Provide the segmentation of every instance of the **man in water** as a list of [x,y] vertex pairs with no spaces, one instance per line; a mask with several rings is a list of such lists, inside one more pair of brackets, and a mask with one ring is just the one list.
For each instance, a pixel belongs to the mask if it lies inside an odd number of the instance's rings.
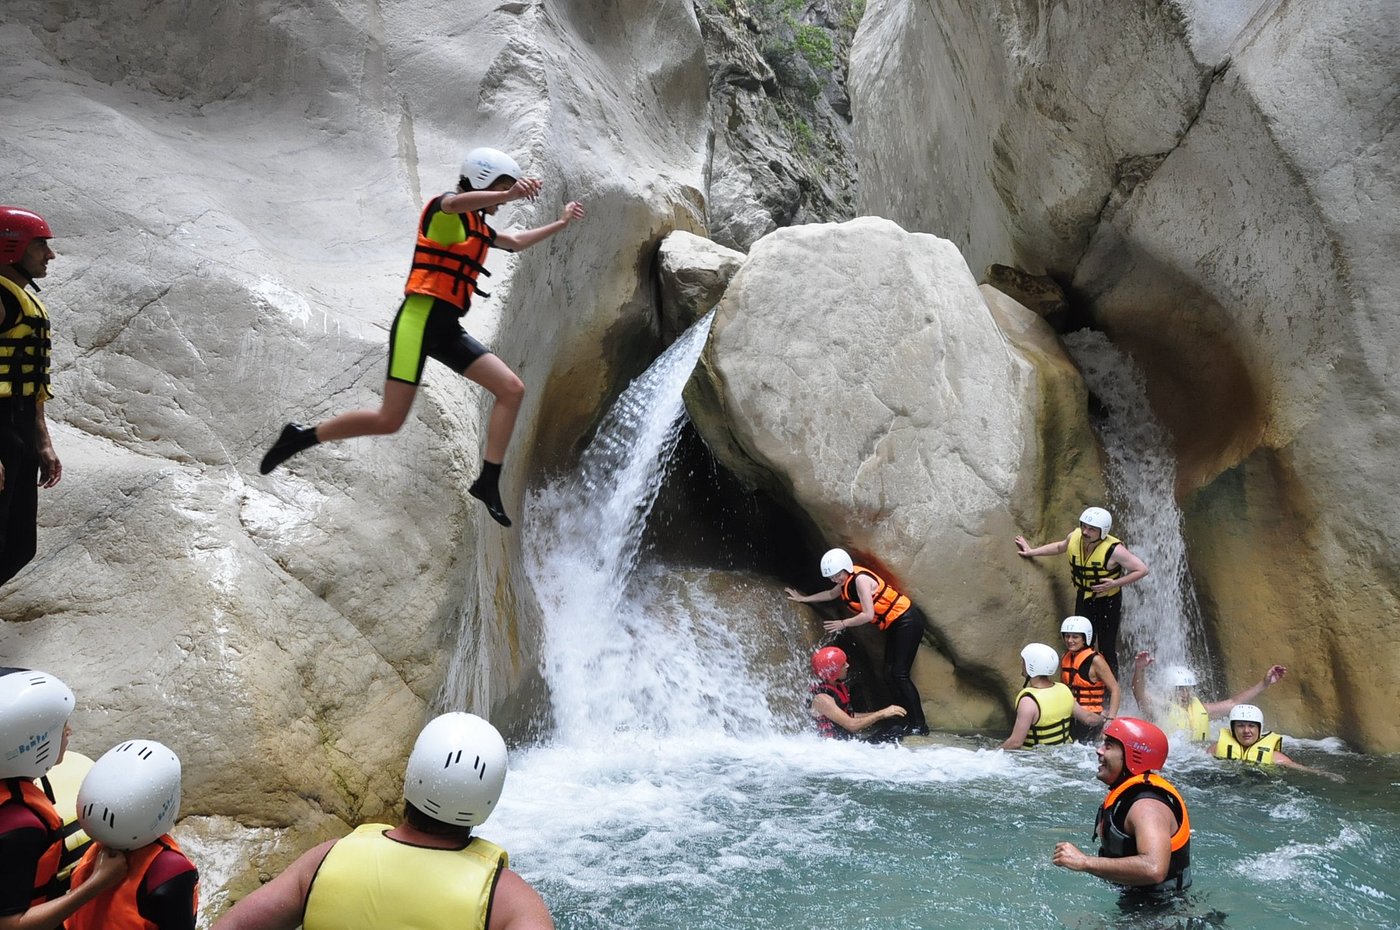
[[1228,717],[1229,726],[1220,732],[1214,752],[1216,759],[1234,760],[1253,765],[1278,765],[1321,776],[1340,782],[1345,780],[1342,776],[1305,766],[1293,760],[1282,751],[1283,735],[1271,732],[1262,732],[1264,719],[1260,708],[1251,704],[1239,704],[1231,708]]
[[510,868],[506,851],[473,833],[494,808],[503,787],[507,758],[505,743],[491,723],[468,713],[447,713],[424,726],[409,757],[405,775],[403,820],[396,826],[366,823],[344,838],[314,846],[274,879],[238,902],[214,924],[215,930],[292,930],[299,925],[306,930],[374,930],[385,927],[411,927],[420,930],[553,930],[552,917],[538,893]]
[[47,311],[35,293],[39,290],[37,279],[46,277],[48,263],[56,257],[49,245],[52,233],[46,221],[36,213],[18,207],[0,206],[0,585],[8,581],[33,559],[37,549],[38,488],[53,488],[62,477],[62,465],[52,446],[45,412],[46,402],[50,397],[50,326]]
[[[907,715],[905,709],[898,705],[890,705],[877,711],[853,712],[850,693],[846,680],[849,670],[849,664],[846,653],[838,647],[829,646],[818,650],[811,659],[812,670],[817,679],[810,689],[811,697],[809,712],[822,736],[828,738],[847,739],[883,721]],[[875,735],[875,740],[895,735],[880,733]]]
[[1076,589],[1075,614],[1089,619],[1098,633],[1099,649],[1114,672],[1118,670],[1117,643],[1122,613],[1122,588],[1147,576],[1150,571],[1143,561],[1122,545],[1121,540],[1109,534],[1113,519],[1106,509],[1090,506],[1081,514],[1078,526],[1064,539],[1033,548],[1023,535],[1014,538],[1019,556],[1027,558],[1064,554],[1068,555],[1071,577]]
[[1250,703],[1268,687],[1283,679],[1287,672],[1286,667],[1277,664],[1270,667],[1260,681],[1225,700],[1205,703],[1193,692],[1199,680],[1193,671],[1182,666],[1167,669],[1167,684],[1172,690],[1170,701],[1165,708],[1157,707],[1144,683],[1146,670],[1155,660],[1149,651],[1141,651],[1134,657],[1133,691],[1140,708],[1150,717],[1163,721],[1168,732],[1184,732],[1195,742],[1209,740],[1209,720],[1224,717],[1234,705]]
[[1071,723],[1070,736],[1077,742],[1096,742],[1101,724],[1117,716],[1121,695],[1117,679],[1104,657],[1092,647],[1093,625],[1086,617],[1071,616],[1062,621],[1061,632],[1066,651],[1061,660],[1060,680],[1071,689],[1078,704],[1091,713],[1099,716],[1099,722],[1091,726],[1075,720]]
[[542,182],[524,175],[516,161],[494,148],[478,148],[466,153],[457,191],[441,194],[427,204],[420,219],[415,251],[404,297],[391,329],[388,370],[381,407],[343,413],[313,428],[289,422],[261,461],[260,472],[266,475],[292,456],[320,442],[397,432],[410,412],[428,356],[439,361],[490,391],[495,399],[488,422],[482,471],[468,492],[482,501],[491,517],[502,526],[511,526],[498,490],[501,467],[524,396],[524,383],[503,361],[463,330],[458,320],[468,312],[473,295],[490,296],[478,286],[490,246],[518,252],[549,238],[586,214],[580,202],[566,203],[558,221],[515,233],[499,233],[486,222],[504,203],[538,197]]
[[1012,732],[1000,748],[1013,749],[1060,745],[1071,741],[1070,730],[1071,723],[1077,721],[1087,727],[1096,723],[1102,718],[1089,712],[1077,703],[1069,687],[1055,679],[1060,665],[1060,658],[1053,648],[1045,644],[1033,643],[1025,646],[1021,652],[1022,668],[1028,682],[1016,696],[1016,715]]
[[800,603],[813,603],[840,600],[855,614],[847,618],[823,621],[823,627],[829,634],[873,622],[886,635],[884,672],[899,704],[907,711],[908,721],[907,735],[927,735],[928,730],[919,694],[909,674],[925,629],[926,618],[910,599],[892,587],[879,575],[869,569],[854,564],[849,554],[843,549],[832,549],[823,555],[820,565],[822,576],[834,582],[831,588],[812,595],[804,595],[792,588],[785,588],[789,600]]
[[1058,842],[1051,857],[1054,865],[1074,871],[1086,872],[1131,890],[1171,894],[1190,887],[1190,822],[1185,802],[1172,784],[1154,772],[1164,765],[1168,752],[1167,736],[1149,721],[1124,717],[1108,722],[1098,753],[1098,779],[1110,788],[1097,814],[1093,836],[1101,842],[1097,856],[1089,856],[1069,842]]

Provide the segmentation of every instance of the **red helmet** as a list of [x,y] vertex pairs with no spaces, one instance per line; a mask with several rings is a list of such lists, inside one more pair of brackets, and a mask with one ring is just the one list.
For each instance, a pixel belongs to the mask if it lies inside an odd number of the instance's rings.
[[1109,722],[1102,732],[1104,737],[1113,739],[1121,744],[1124,750],[1124,766],[1127,772],[1133,775],[1160,769],[1166,761],[1168,753],[1168,740],[1166,734],[1154,724],[1137,718],[1119,717]]
[[0,264],[12,264],[20,260],[33,238],[52,239],[53,235],[47,222],[38,214],[22,208],[6,206],[0,206]]
[[847,663],[847,656],[843,650],[834,646],[829,646],[818,650],[812,657],[811,663],[813,672],[818,678],[824,681],[836,681],[840,675],[842,668]]

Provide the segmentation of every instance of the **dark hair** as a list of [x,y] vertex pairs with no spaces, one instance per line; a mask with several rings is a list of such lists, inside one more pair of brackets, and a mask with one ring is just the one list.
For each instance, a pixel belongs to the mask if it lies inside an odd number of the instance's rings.
[[405,822],[410,826],[422,832],[454,839],[464,844],[473,836],[471,827],[450,824],[434,819],[417,808],[410,802],[405,801],[403,814]]

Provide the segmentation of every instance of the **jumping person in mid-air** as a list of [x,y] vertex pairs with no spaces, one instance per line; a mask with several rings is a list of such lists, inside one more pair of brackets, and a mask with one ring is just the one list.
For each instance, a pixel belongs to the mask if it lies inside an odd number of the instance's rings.
[[483,502],[492,518],[505,527],[511,525],[499,493],[500,470],[524,395],[524,383],[504,362],[464,330],[458,322],[470,307],[472,295],[489,296],[478,284],[491,245],[517,252],[543,241],[586,214],[580,202],[567,202],[558,220],[536,228],[510,233],[498,233],[486,221],[503,203],[538,197],[542,182],[524,175],[515,160],[493,148],[478,148],[466,154],[457,191],[436,196],[423,210],[404,298],[391,329],[388,371],[381,408],[349,411],[311,428],[289,422],[261,461],[260,472],[266,475],[292,456],[320,442],[394,433],[402,426],[413,403],[426,358],[434,358],[489,390],[495,399],[488,423],[482,471],[468,492]]

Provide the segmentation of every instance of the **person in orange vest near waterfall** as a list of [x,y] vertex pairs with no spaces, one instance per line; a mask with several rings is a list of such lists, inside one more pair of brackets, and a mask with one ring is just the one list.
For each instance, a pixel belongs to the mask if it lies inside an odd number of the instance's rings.
[[1099,638],[1099,650],[1114,673],[1118,674],[1117,643],[1122,614],[1122,588],[1139,581],[1150,573],[1148,566],[1110,533],[1112,518],[1108,511],[1099,507],[1089,507],[1081,514],[1078,526],[1064,539],[1033,548],[1023,535],[1014,538],[1019,556],[1026,558],[1068,554],[1072,581],[1076,589],[1075,614],[1090,620]]
[[580,202],[567,202],[558,220],[519,232],[498,232],[486,221],[502,204],[523,199],[536,200],[543,183],[525,175],[514,159],[499,150],[482,147],[469,151],[462,162],[457,190],[434,197],[422,211],[406,293],[391,328],[388,371],[380,408],[347,411],[312,428],[289,422],[260,462],[260,473],[268,474],[292,456],[318,443],[361,436],[393,434],[403,425],[414,401],[426,359],[432,357],[490,391],[495,400],[488,421],[482,470],[468,492],[483,502],[490,516],[502,526],[511,526],[498,489],[501,468],[524,396],[524,384],[514,371],[462,328],[459,321],[469,311],[473,296],[488,297],[477,281],[490,273],[484,266],[491,246],[518,252],[549,238],[586,215]]
[[839,600],[854,613],[847,618],[823,621],[823,628],[830,634],[873,622],[886,635],[884,673],[898,704],[906,710],[908,719],[905,735],[925,735],[929,732],[918,691],[911,678],[912,665],[924,632],[926,619],[922,611],[874,571],[854,564],[850,555],[843,549],[836,548],[824,553],[820,563],[821,575],[833,582],[832,588],[810,595],[804,595],[792,588],[784,588],[789,600],[800,603],[814,603]]

